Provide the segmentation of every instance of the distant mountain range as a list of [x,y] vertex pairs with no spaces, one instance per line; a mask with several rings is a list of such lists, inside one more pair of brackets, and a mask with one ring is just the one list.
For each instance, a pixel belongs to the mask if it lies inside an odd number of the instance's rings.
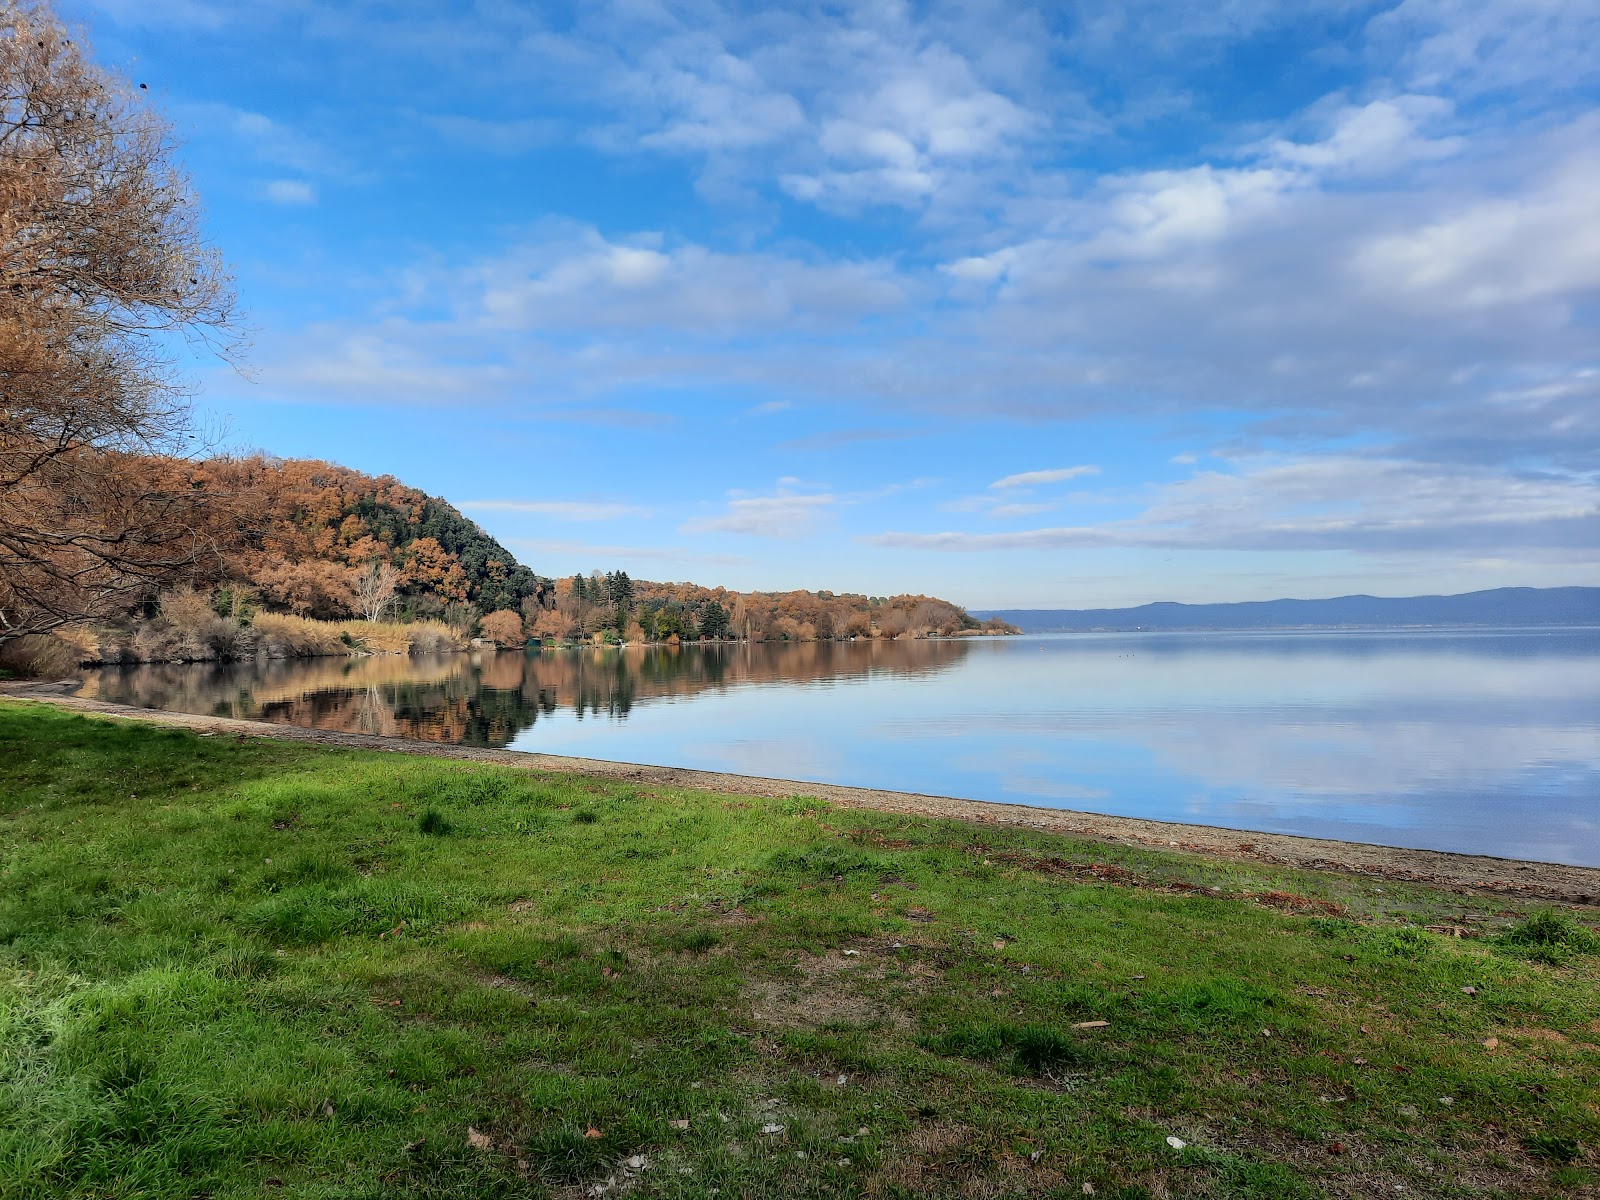
[[1132,608],[1073,610],[974,610],[972,615],[980,619],[998,618],[1031,633],[1084,631],[1285,629],[1308,628],[1385,628],[1465,626],[1600,625],[1600,587],[1525,588],[1511,587],[1455,595],[1387,598],[1358,595],[1316,600],[1281,599],[1271,601],[1213,604],[1154,603]]

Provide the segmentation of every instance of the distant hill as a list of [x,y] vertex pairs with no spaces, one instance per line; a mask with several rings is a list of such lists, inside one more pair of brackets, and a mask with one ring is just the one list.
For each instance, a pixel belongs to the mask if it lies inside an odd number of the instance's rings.
[[998,618],[1021,628],[1026,633],[1082,631],[1193,630],[1464,626],[1600,625],[1600,587],[1525,588],[1511,587],[1447,596],[1388,598],[1359,595],[1317,600],[1281,599],[1272,601],[1193,605],[1165,601],[1126,609],[972,611],[978,619]]

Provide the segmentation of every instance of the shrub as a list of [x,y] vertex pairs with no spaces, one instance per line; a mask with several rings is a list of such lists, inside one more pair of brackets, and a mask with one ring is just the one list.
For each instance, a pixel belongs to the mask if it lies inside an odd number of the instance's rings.
[[80,631],[62,631],[55,634],[25,635],[0,646],[0,668],[17,676],[50,678],[68,675],[80,662],[97,660],[98,649],[92,637]]
[[342,625],[283,614],[263,613],[256,617],[254,625],[257,653],[274,658],[343,654],[348,652],[342,638]]
[[406,626],[410,636],[410,652],[414,654],[428,654],[448,652],[463,649],[467,641],[458,630],[440,621],[422,620]]
[[354,620],[342,623],[342,630],[353,646],[372,654],[406,654],[411,652],[412,640],[409,626],[400,623]]
[[1547,908],[1536,912],[1503,935],[1503,942],[1521,952],[1525,957],[1550,964],[1563,963],[1573,955],[1600,952],[1600,936],[1575,920],[1571,915]]

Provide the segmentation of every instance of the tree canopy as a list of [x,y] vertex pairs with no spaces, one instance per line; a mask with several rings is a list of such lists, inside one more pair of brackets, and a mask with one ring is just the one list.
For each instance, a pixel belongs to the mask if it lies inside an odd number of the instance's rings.
[[0,0],[0,642],[125,608],[131,598],[171,578],[212,548],[197,512],[207,499],[193,480],[147,453],[182,454],[193,440],[185,392],[174,370],[174,336],[199,340],[229,355],[236,349],[233,288],[219,257],[203,236],[198,201],[174,158],[170,128],[129,82],[90,63],[47,4]]

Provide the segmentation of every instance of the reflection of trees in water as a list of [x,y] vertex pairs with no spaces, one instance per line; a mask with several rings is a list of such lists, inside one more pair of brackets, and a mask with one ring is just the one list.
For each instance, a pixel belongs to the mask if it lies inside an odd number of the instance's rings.
[[936,673],[957,664],[972,648],[963,641],[861,641],[566,650],[410,658],[396,656],[219,664],[152,664],[92,671],[81,694],[115,702],[222,716],[269,720],[320,728],[478,745],[503,746],[540,719],[566,710],[578,718],[625,719],[637,704],[752,686],[860,679],[877,674],[905,677]]

